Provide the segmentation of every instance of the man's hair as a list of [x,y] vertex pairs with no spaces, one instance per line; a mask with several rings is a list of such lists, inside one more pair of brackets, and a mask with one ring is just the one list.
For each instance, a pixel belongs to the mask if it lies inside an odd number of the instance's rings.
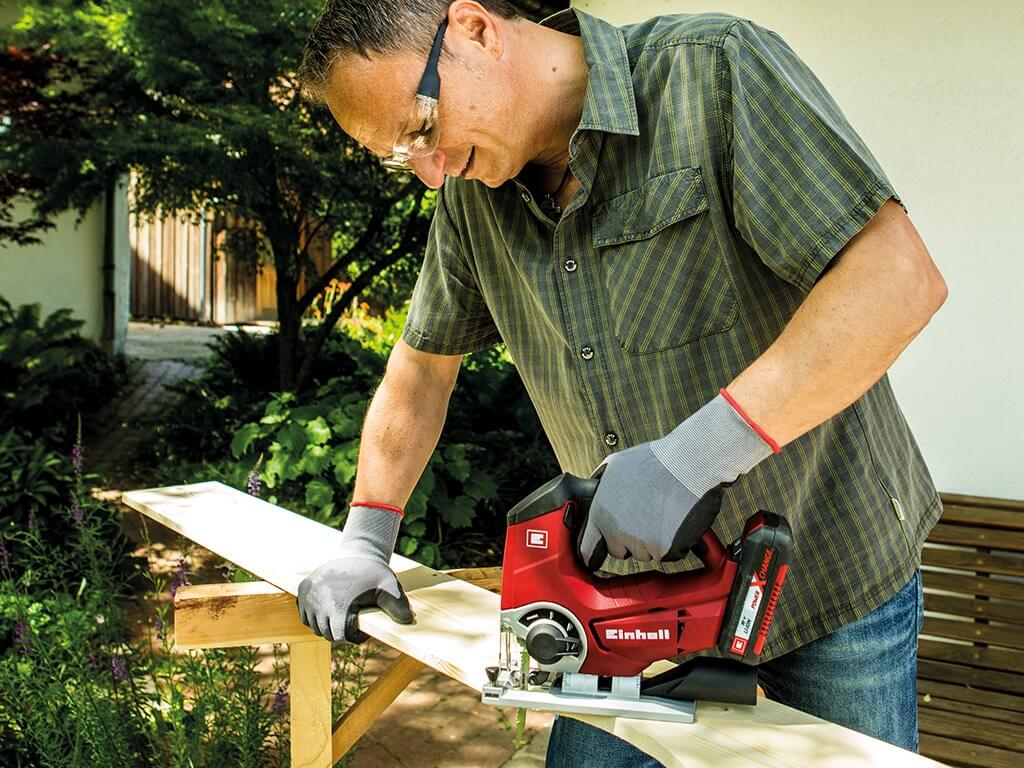
[[[333,67],[340,57],[355,54],[368,58],[373,53],[386,55],[406,51],[428,54],[435,34],[452,0],[328,0],[314,24],[305,46],[298,76],[304,95],[314,101],[323,101]],[[475,0],[486,10],[503,18],[512,19],[519,15],[509,0]]]

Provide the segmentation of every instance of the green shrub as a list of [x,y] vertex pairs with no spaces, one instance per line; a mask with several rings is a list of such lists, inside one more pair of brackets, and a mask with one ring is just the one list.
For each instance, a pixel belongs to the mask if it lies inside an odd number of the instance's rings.
[[[103,504],[83,497],[79,474],[70,496],[63,499],[66,534],[56,545],[44,543],[34,529],[22,529],[0,540],[0,765],[48,768],[91,768],[95,766],[130,766],[134,768],[282,768],[288,764],[288,683],[282,656],[275,646],[273,672],[261,674],[259,649],[247,648],[181,652],[172,647],[168,592],[188,581],[188,560],[181,559],[173,580],[141,571],[134,576],[149,579],[149,599],[161,601],[155,614],[141,630],[137,621],[129,621],[127,597],[137,597],[138,585],[125,579],[125,548],[111,545],[110,512]],[[337,715],[363,691],[362,670],[368,650],[347,648],[334,652],[333,704]],[[148,626],[156,632],[156,642],[150,641]]]
[[[259,420],[278,385],[278,347],[276,334],[254,334],[238,331],[219,336],[211,345],[212,354],[209,365],[197,379],[179,382],[171,387],[177,394],[176,404],[153,419],[149,425],[151,439],[144,447],[140,460],[152,468],[158,468],[157,477],[165,477],[167,471],[205,459],[217,465],[230,457],[230,446],[234,432],[244,424]],[[337,332],[330,337],[314,370],[313,381],[320,382],[343,376],[352,381],[352,386],[368,390],[383,372],[383,362],[379,355],[365,349],[356,340]],[[304,335],[309,336],[315,330],[306,328]]]
[[[405,308],[375,316],[361,307],[342,321],[342,331],[331,334],[315,377],[323,383],[303,393],[275,393],[275,337],[230,334],[215,346],[212,363],[197,380],[178,385],[181,400],[154,424],[151,460],[157,485],[216,479],[236,487],[244,485],[254,471],[270,500],[336,528],[343,524],[354,482],[362,423],[367,405],[404,322]],[[450,404],[445,430],[406,508],[397,551],[432,566],[493,564],[500,561],[505,531],[505,514],[512,505],[558,472],[557,463],[516,370],[503,347],[467,356]]]
[[45,519],[49,511],[59,506],[62,499],[67,498],[73,479],[70,469],[62,457],[48,448],[42,441],[28,441],[13,430],[0,434],[0,536],[16,527],[27,527],[31,520]]
[[83,321],[72,318],[70,309],[59,309],[41,321],[40,304],[26,305],[15,308],[0,296],[0,432],[15,430],[46,439],[51,447],[68,444],[77,415],[93,412],[111,399],[127,377],[125,363],[122,357],[111,358],[97,344],[80,336]]

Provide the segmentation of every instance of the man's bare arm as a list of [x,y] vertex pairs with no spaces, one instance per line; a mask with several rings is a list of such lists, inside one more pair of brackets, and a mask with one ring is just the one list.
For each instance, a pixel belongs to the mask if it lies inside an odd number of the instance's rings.
[[448,404],[458,373],[462,357],[430,354],[416,350],[400,339],[389,357],[385,375],[370,404],[363,427],[355,489],[353,500],[391,505],[404,508],[439,438],[445,419]]
[[728,391],[758,425],[782,446],[846,408],[882,377],[901,352],[924,327],[947,297],[947,287],[918,233],[900,206],[890,199],[863,229],[850,241],[809,294],[779,338],[728,386]]

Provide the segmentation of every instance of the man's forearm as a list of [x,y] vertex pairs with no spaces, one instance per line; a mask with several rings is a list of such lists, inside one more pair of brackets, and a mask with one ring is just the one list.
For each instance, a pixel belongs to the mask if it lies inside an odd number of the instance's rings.
[[444,357],[419,353],[399,341],[389,361],[387,373],[378,388],[369,407],[363,428],[353,501],[371,502],[404,508],[437,442],[443,427],[449,399],[458,369],[460,357]]
[[728,386],[728,391],[743,408],[747,415],[781,446],[788,443],[844,409],[871,387],[885,372],[946,299],[946,286],[912,224],[896,203],[890,200],[845,248],[834,265],[817,283],[778,340]]

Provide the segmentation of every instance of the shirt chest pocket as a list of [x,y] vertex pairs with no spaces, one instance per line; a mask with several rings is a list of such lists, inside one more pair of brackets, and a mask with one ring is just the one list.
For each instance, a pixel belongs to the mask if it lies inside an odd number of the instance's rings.
[[604,287],[616,335],[624,350],[633,354],[646,354],[679,347],[732,326],[737,316],[735,298],[709,213],[709,205],[700,167],[686,168],[652,178],[639,187],[608,200],[597,207],[593,217],[593,244],[598,251]]

